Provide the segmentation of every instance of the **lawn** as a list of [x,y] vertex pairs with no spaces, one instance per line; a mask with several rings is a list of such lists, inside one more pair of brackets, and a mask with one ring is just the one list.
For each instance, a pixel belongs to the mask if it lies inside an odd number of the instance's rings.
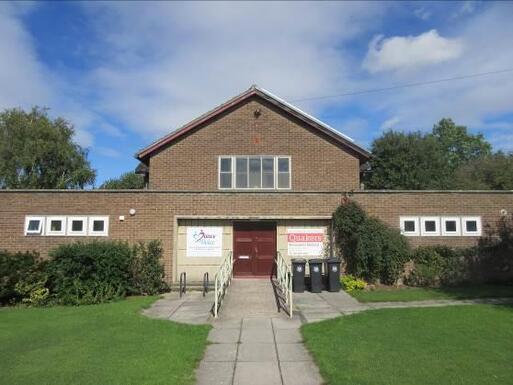
[[407,301],[446,299],[492,298],[495,297],[513,297],[513,285],[475,285],[473,286],[450,287],[444,288],[426,288],[404,287],[395,288],[391,287],[381,288],[379,287],[373,290],[355,291],[350,294],[361,302]]
[[192,326],[173,323],[169,321],[150,319],[139,314],[140,310],[152,303],[156,299],[147,297],[130,299],[108,304],[76,307],[24,308],[0,309],[0,363],[1,383],[10,385],[21,384],[93,384],[97,385],[116,384],[124,385],[133,384],[192,384],[194,380],[194,370],[204,351],[209,326]]
[[355,385],[476,385],[513,384],[513,306],[471,305],[458,307],[391,309],[375,310],[303,326],[302,331],[307,346],[315,357],[324,378],[330,385],[346,384]]

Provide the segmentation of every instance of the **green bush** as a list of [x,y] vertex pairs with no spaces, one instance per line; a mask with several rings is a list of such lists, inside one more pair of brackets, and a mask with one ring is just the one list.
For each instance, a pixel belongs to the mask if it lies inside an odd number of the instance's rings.
[[474,279],[489,282],[513,282],[513,215],[501,217],[497,222],[496,225],[487,227],[485,236],[480,239],[477,247],[473,250],[474,254],[470,252],[468,254],[472,264],[472,272]]
[[12,253],[5,251],[0,251],[0,304],[4,305],[18,302],[22,299],[22,295],[16,291],[16,284],[21,278],[26,276],[29,271],[31,271],[38,262],[38,254],[34,252],[22,252]]
[[409,258],[410,250],[405,237],[401,235],[399,231],[391,228],[376,218],[369,217],[357,203],[350,201],[346,201],[337,208],[333,215],[333,222],[336,238],[337,246],[342,253],[346,263],[347,272],[370,282],[379,281],[386,284],[392,284],[396,282],[402,273],[404,264]]
[[359,291],[365,289],[367,285],[365,281],[361,279],[359,279],[353,276],[353,275],[348,274],[342,276],[341,279],[342,286],[345,291],[349,293],[355,291]]
[[464,250],[460,250],[440,245],[433,246],[421,246],[415,249],[412,255],[412,259],[414,266],[408,277],[405,278],[405,283],[412,286],[430,286],[453,285],[461,283],[467,279],[468,273],[467,263],[464,255]]
[[146,244],[141,242],[133,247],[132,252],[133,254],[131,268],[131,294],[154,295],[168,289],[167,285],[163,280],[165,274],[164,269],[161,263],[162,253],[162,246],[160,241],[153,240]]
[[72,244],[58,246],[49,253],[51,260],[42,262],[35,253],[16,253],[0,252],[0,299],[2,304],[20,302],[32,306],[43,306],[55,303],[67,305],[92,304],[105,302],[131,294],[142,295],[155,295],[169,288],[163,280],[165,272],[160,261],[162,256],[162,247],[160,241],[141,242],[131,248],[127,242],[113,241],[93,241],[88,243],[79,242]]
[[59,246],[50,252],[51,259],[48,264],[50,290],[58,303],[71,305],[101,303],[125,296],[129,290],[131,274],[130,274],[132,255],[131,249],[127,242],[111,241],[94,241],[89,243],[78,242],[73,244]]
[[44,306],[48,304],[50,300],[50,292],[47,286],[48,282],[48,276],[46,269],[47,264],[44,262],[40,262],[32,267],[24,276],[20,277],[19,281],[16,283],[15,288],[16,292],[22,297],[22,302],[27,305],[32,306]]

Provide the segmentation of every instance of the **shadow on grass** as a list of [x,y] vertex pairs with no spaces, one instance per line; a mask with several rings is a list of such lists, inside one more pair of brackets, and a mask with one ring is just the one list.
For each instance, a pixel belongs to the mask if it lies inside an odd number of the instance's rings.
[[469,284],[460,286],[450,287],[433,288],[427,289],[439,293],[452,299],[490,298],[500,298],[513,297],[513,284],[487,284],[473,285]]

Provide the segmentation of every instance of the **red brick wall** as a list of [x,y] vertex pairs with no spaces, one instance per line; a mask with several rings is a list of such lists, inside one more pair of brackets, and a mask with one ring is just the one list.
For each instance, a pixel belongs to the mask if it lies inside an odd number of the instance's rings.
[[[110,215],[109,238],[131,241],[158,239],[163,240],[166,275],[172,277],[173,240],[175,216],[281,216],[329,216],[341,201],[342,193],[180,193],[143,191],[139,192],[122,192],[108,191],[84,192],[78,191],[62,192],[22,192],[0,191],[0,248],[14,251],[37,250],[44,256],[56,245],[80,240],[85,241],[91,237],[58,237],[24,236],[24,215]],[[395,227],[399,228],[399,215],[482,215],[483,225],[496,223],[502,208],[513,213],[513,193],[396,193],[358,192],[351,197],[361,204],[368,212]],[[446,244],[454,246],[467,246],[475,244],[476,237],[409,237],[411,245],[430,244]],[[128,213],[131,208],[136,208],[136,215],[132,217]],[[120,215],[126,216],[124,223],[117,220]]]
[[[253,99],[225,113],[207,125],[193,132],[152,156],[150,160],[150,188],[159,190],[190,191],[218,191],[218,155],[291,155],[292,183],[292,191],[347,191],[359,189],[359,160],[350,152],[305,124],[288,116],[282,111],[260,99]],[[257,119],[254,114],[255,109],[260,109],[261,114]]]

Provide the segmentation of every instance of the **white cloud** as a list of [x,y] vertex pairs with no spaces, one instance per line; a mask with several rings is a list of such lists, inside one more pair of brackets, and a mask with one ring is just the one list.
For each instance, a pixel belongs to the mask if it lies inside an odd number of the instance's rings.
[[0,9],[0,108],[17,107],[27,108],[35,104],[44,105],[48,103],[52,96],[52,92],[45,82],[45,69],[37,59],[32,40],[18,17],[25,10],[9,3],[1,3]]
[[386,131],[395,128],[401,120],[399,117],[395,116],[391,118],[386,120],[381,124],[380,128],[382,131]]
[[416,8],[413,13],[416,16],[422,20],[428,20],[432,15],[431,11],[428,10],[424,7],[419,7],[421,8]]
[[[372,3],[155,3],[150,7],[135,3],[120,4],[110,3],[93,6],[89,3],[85,5],[101,34],[102,52],[107,52],[104,63],[89,74],[88,83],[99,92],[95,109],[101,113],[115,116],[138,132],[155,137],[163,134],[195,117],[256,83],[284,97],[291,99],[312,95],[323,95],[354,85],[351,57],[343,48],[344,43],[379,25],[374,21],[386,11],[386,7]],[[316,102],[302,107],[311,110],[319,106]]]
[[478,2],[476,1],[463,1],[458,9],[453,13],[452,18],[456,18],[469,15],[474,13],[479,6]]
[[96,152],[106,157],[113,158],[120,158],[122,155],[123,154],[119,151],[115,149],[108,147],[100,146],[96,146],[95,149]]
[[[513,79],[512,72],[505,73],[398,90],[366,97],[365,102],[375,110],[400,119],[395,129],[406,130],[430,130],[433,124],[443,117],[452,117],[456,122],[466,125],[471,129],[483,131],[491,141],[504,148],[508,145],[494,138],[501,134],[499,127],[486,123],[494,117],[512,113],[513,87]],[[513,39],[513,25],[511,21],[513,10],[513,3],[497,3],[452,29],[466,43],[465,51],[459,58],[452,61],[450,66],[439,66],[424,69],[420,78],[416,73],[402,72],[376,74],[375,81],[380,84],[393,84],[445,78],[475,73],[479,73],[512,68],[513,58],[513,51],[509,48]]]
[[50,116],[61,116],[73,122],[75,129],[75,141],[84,146],[91,146],[94,140],[93,136],[86,128],[97,118],[93,112],[86,109],[71,98],[66,97],[72,92],[69,84],[49,69],[38,59],[33,38],[26,29],[22,21],[21,17],[37,9],[37,3],[0,3],[0,109],[18,107],[29,109],[34,106],[51,107]]
[[384,71],[410,69],[446,62],[460,57],[463,52],[463,45],[460,39],[451,39],[440,36],[436,30],[431,30],[417,36],[398,36],[386,38],[382,35],[375,36],[370,43],[368,52],[363,64],[366,69],[373,73]]

